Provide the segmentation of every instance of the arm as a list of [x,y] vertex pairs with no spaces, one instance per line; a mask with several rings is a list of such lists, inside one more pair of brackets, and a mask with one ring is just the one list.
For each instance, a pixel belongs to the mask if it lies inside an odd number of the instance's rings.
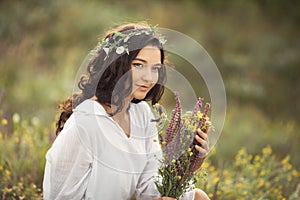
[[155,118],[154,117],[149,106],[144,102],[140,102],[139,105],[139,111],[138,111],[141,116],[138,117],[143,120],[144,125],[145,123],[145,132],[144,130],[145,138],[145,148],[147,160],[144,168],[142,174],[140,174],[137,186],[136,187],[136,200],[151,200],[155,198],[160,198],[160,195],[158,191],[154,182],[154,177],[157,176],[158,168],[160,164],[159,161],[162,155],[161,149],[159,145],[157,132],[156,123],[150,120]]
[[73,122],[73,124],[65,128],[56,139],[51,149],[47,152],[46,159],[47,159],[45,171],[43,184],[44,192],[44,199],[82,199],[86,190],[91,170],[92,157],[90,153],[88,153],[80,140],[78,136],[79,128]]
[[[147,154],[147,162],[142,174],[140,176],[136,190],[136,196],[137,200],[151,200],[154,198],[159,198],[160,196],[159,192],[158,191],[154,182],[154,177],[157,176],[157,172],[159,165],[159,160],[161,156],[161,152],[160,150],[159,143],[157,142],[153,142],[153,139],[149,139],[149,143],[151,144],[151,151],[152,153]],[[153,144],[150,143],[152,142]]]

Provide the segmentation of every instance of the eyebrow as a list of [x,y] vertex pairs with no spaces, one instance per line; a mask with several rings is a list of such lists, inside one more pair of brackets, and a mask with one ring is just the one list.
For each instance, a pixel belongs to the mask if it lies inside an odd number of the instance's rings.
[[141,58],[135,58],[134,61],[136,61],[137,60],[142,62],[147,63],[147,61]]
[[[147,61],[141,58],[136,58],[132,61],[140,61],[144,63],[147,63]],[[153,64],[156,65],[161,65],[161,63],[156,63],[158,64]]]

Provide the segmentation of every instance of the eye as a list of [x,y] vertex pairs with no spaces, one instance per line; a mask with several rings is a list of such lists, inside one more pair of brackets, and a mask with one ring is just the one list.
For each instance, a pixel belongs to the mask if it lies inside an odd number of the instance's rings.
[[142,69],[144,65],[141,63],[134,63],[132,64],[135,68]]
[[158,65],[153,65],[152,67],[152,71],[155,71],[156,72],[160,70],[162,66],[162,64],[156,64]]

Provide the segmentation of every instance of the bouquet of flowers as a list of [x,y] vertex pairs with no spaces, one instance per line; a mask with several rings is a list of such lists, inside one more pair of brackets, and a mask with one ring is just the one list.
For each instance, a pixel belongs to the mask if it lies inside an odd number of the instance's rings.
[[157,188],[161,195],[171,197],[178,199],[183,193],[191,190],[196,181],[195,172],[195,166],[199,166],[199,162],[203,162],[203,159],[199,153],[194,147],[197,142],[194,138],[198,128],[204,131],[211,126],[208,115],[210,104],[206,103],[203,113],[201,111],[203,98],[199,98],[196,103],[193,112],[189,111],[184,114],[182,112],[180,100],[178,94],[175,92],[176,105],[172,112],[171,118],[166,125],[162,124],[162,118],[167,119],[166,115],[159,104],[154,104],[154,110],[157,118],[158,126],[163,129],[159,131],[159,141],[162,148],[162,158],[160,161],[161,165],[158,171],[158,175],[154,180]]

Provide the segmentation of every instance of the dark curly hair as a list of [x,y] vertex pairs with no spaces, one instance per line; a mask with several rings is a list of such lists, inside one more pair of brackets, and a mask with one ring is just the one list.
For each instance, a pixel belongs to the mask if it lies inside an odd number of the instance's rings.
[[[115,105],[118,108],[110,115],[113,115],[121,111],[124,105],[123,99],[130,95],[132,90],[131,64],[143,47],[150,45],[159,48],[161,53],[161,63],[165,64],[165,54],[161,43],[156,33],[146,24],[126,24],[113,29],[105,34],[104,40],[114,42],[112,41],[119,38],[114,34],[118,33],[127,34],[140,31],[140,33],[135,35],[124,42],[120,45],[127,45],[129,54],[125,52],[119,56],[115,51],[107,54],[102,47],[99,48],[95,51],[93,56],[87,66],[87,75],[82,75],[78,85],[81,92],[73,94],[72,97],[67,98],[59,107],[62,111],[56,124],[56,135],[58,135],[63,128],[65,123],[72,113],[74,108],[82,102],[95,96],[98,102],[107,106]],[[164,91],[164,86],[166,79],[166,69],[163,64],[159,71],[159,76],[158,81],[153,88],[149,91],[144,99],[133,99],[132,102],[137,103],[144,100],[151,101],[152,105],[158,102],[162,96]],[[117,83],[122,80],[122,84]],[[149,30],[149,32],[145,32],[145,30]]]

